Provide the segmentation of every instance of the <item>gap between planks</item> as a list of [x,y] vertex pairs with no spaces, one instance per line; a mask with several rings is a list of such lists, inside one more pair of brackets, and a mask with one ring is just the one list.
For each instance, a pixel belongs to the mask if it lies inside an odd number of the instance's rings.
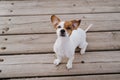
[[[44,32],[40,33],[12,33],[14,34],[10,33],[0,34],[0,36],[12,36],[13,34],[13,36],[17,35],[15,36],[20,35],[36,35],[49,34],[56,34],[56,32]],[[87,31],[87,33],[94,33],[98,32],[98,33],[111,32],[120,32],[120,30],[100,30],[98,31]]]

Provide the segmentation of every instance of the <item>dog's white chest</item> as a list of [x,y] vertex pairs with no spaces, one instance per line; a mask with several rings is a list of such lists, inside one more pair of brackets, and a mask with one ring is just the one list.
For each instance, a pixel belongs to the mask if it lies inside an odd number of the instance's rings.
[[74,55],[74,51],[73,46],[70,42],[69,40],[64,40],[64,44],[60,39],[57,39],[54,45],[54,51],[55,51],[57,55],[64,57],[69,57]]

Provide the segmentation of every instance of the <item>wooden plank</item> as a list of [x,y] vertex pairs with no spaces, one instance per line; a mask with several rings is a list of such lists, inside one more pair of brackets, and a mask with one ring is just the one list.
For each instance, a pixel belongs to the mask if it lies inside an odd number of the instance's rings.
[[[14,65],[21,64],[36,64],[34,63],[41,64],[52,64],[55,58],[55,54],[51,54],[49,53],[47,54],[36,54],[32,55],[34,54],[28,55],[14,55],[4,56],[0,56],[1,62],[0,60],[0,65],[3,64],[3,65],[6,64]],[[120,51],[104,51],[100,52],[86,52],[86,54],[82,55],[79,54],[81,53],[77,53],[76,52],[75,57],[74,63],[81,63],[83,61],[86,63],[95,63],[110,62],[114,62],[112,63],[116,62],[120,62]],[[62,63],[66,63],[68,61],[65,59],[63,59]]]
[[[37,22],[35,23],[30,23],[26,24],[28,23],[23,24],[25,23],[21,24],[12,24],[4,25],[0,25],[0,34],[25,34],[29,33],[27,34],[32,33],[55,33],[55,30],[51,24],[51,22]],[[120,21],[82,21],[80,27],[85,30],[88,26],[88,25],[92,23],[93,25],[93,27],[88,30],[90,31],[114,31],[118,30],[116,31],[120,30],[119,24],[120,26]]]
[[43,0],[38,0],[34,1],[30,0],[31,1],[1,1],[0,4],[0,15],[28,15],[28,14],[32,15],[37,14],[55,14],[72,13],[88,13],[105,12],[120,12],[120,8],[119,4],[120,6],[119,0],[114,0],[116,1],[111,0],[107,1],[109,0],[73,0],[75,1],[71,0],[57,0],[59,1],[53,0],[51,1],[47,0],[41,1]]
[[[0,17],[0,34],[15,34],[32,33],[48,33],[55,32],[55,31],[52,26],[50,19],[50,16],[52,15],[41,15],[43,16],[39,15],[41,16],[21,16],[5,17]],[[78,19],[82,19],[82,22],[80,26],[82,29],[86,29],[88,25],[92,23],[93,24],[93,28],[92,28],[88,31],[103,31],[120,30],[120,26],[119,28],[120,22],[120,18],[117,16],[120,16],[120,13],[109,13],[105,14],[82,14],[66,15],[58,15],[61,19],[62,20],[67,20]]]
[[[62,20],[69,20],[78,19],[87,20],[91,21],[89,20],[102,21],[100,20],[107,21],[111,21],[116,20],[114,21],[119,21],[120,19],[118,16],[120,16],[120,13],[103,13],[101,14],[70,14],[56,15],[57,16]],[[25,15],[27,16],[12,16],[0,17],[0,22],[1,26],[3,24],[21,24],[30,23],[34,23],[41,22],[50,21],[50,19],[51,15],[39,15],[29,16]]]
[[[11,54],[22,53],[33,53],[48,52],[53,52],[53,48],[52,48],[56,38],[56,34],[36,34],[32,35],[10,35],[0,36],[0,45],[1,43],[0,48],[1,48],[0,50],[0,54],[9,54],[13,53]],[[87,33],[87,40],[89,44],[87,50],[91,51],[96,50],[113,50],[120,49],[120,42],[119,44],[120,36],[120,32],[95,32],[93,33]]]
[[7,77],[5,78],[9,77],[7,78],[14,77],[22,77],[37,76],[46,76],[61,75],[68,75],[83,74],[88,74],[103,73],[119,73],[120,71],[120,62],[115,62],[117,63],[87,63],[83,64],[77,63],[78,64],[73,64],[73,68],[71,70],[67,70],[65,66],[66,66],[65,64],[61,64],[61,65],[56,67],[55,65],[51,64],[26,64],[10,65],[0,65],[1,72],[0,74],[0,78],[4,78]]
[[37,78],[29,78],[15,79],[9,79],[12,80],[120,80],[120,74],[112,74],[110,75],[95,75],[81,76],[72,76],[68,77],[70,76],[60,77],[51,77],[39,78],[35,77]]

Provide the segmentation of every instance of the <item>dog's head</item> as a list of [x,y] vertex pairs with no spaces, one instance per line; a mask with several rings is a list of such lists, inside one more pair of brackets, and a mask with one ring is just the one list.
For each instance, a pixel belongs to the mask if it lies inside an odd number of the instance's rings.
[[65,21],[61,21],[57,16],[53,15],[51,17],[51,21],[53,25],[56,30],[57,36],[62,37],[69,37],[72,33],[72,31],[77,29],[79,27],[81,20],[77,20]]

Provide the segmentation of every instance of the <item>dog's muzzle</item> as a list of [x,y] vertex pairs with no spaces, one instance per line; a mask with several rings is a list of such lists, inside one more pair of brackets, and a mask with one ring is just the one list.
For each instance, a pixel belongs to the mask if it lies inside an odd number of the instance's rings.
[[65,30],[63,29],[61,30],[60,31],[60,36],[65,37]]

